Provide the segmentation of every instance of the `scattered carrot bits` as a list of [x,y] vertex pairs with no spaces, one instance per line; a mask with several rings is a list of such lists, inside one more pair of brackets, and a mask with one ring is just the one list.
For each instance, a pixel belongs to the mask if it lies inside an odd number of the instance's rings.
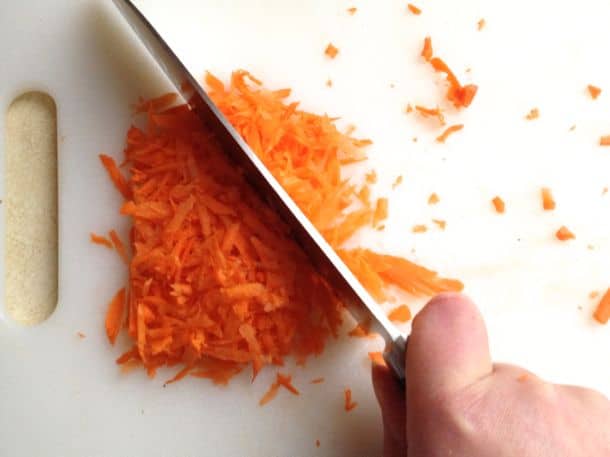
[[313,379],[309,382],[312,384],[318,384],[323,383],[325,379],[322,377],[317,378]]
[[357,407],[358,403],[353,401],[352,396],[352,392],[350,388],[346,388],[344,391],[344,407],[345,411],[349,412]]
[[550,189],[545,187],[541,189],[542,203],[543,209],[546,211],[550,211],[555,209],[556,207],[556,203],[553,197]]
[[477,23],[477,28],[479,31],[483,30],[486,24],[486,22],[484,18],[481,18]]
[[82,332],[78,331],[80,332],[77,332],[77,336],[81,339],[87,338],[86,337],[86,335]]
[[493,198],[492,203],[496,211],[496,212],[501,214],[505,212],[505,204],[503,200],[498,196],[497,196]]
[[272,383],[270,387],[267,391],[259,401],[259,406],[263,406],[272,400],[276,397],[280,387],[280,385],[277,381],[277,380]]
[[347,9],[347,12],[351,15],[353,15],[357,12],[357,8],[355,7],[351,7]]
[[540,113],[538,108],[532,108],[528,113],[526,116],[526,119],[529,120],[534,120],[539,118]]
[[436,219],[432,219],[432,222],[436,224],[441,230],[445,230],[446,226],[446,221],[444,220]]
[[277,375],[277,382],[283,387],[293,394],[295,395],[299,395],[299,391],[292,385],[292,377],[289,375],[284,375],[278,372]]
[[101,154],[99,156],[101,162],[106,169],[109,176],[115,186],[126,199],[130,199],[130,190],[126,180],[118,168],[113,158],[107,155]]
[[571,239],[575,239],[575,235],[565,226],[561,226],[559,230],[556,233],[556,238],[561,241],[566,241]]
[[379,198],[376,205],[375,210],[373,217],[373,226],[377,226],[380,222],[385,220],[388,216],[388,198]]
[[115,249],[119,254],[123,261],[127,264],[129,264],[129,258],[125,247],[115,230],[111,230],[109,233],[110,238]]
[[420,15],[422,11],[421,10],[421,9],[414,5],[409,3],[407,6],[408,10],[413,14],[416,15]]
[[380,365],[386,365],[382,352],[369,352],[368,355],[369,359],[375,364]]
[[328,87],[332,87],[333,85],[333,81],[330,79],[329,78],[326,82],[326,86]]
[[108,248],[112,249],[114,247],[113,246],[112,242],[103,236],[95,234],[96,233],[90,233],[90,239],[92,243],[102,245]]
[[434,192],[432,193],[431,193],[427,201],[429,205],[434,205],[440,202],[440,199],[438,195]]
[[325,53],[329,58],[334,59],[337,55],[339,52],[338,48],[337,48],[331,43],[329,43],[326,48],[325,51]]
[[590,291],[589,297],[590,299],[594,299],[598,297],[599,296],[599,292],[597,291],[592,291],[591,293]]
[[609,288],[602,298],[597,307],[594,313],[594,317],[599,323],[603,324],[607,324],[610,319],[610,290]]
[[433,50],[432,46],[431,39],[429,36],[424,39],[424,43],[421,55],[427,62],[430,62],[433,56]]
[[427,226],[423,224],[420,224],[413,226],[412,231],[414,233],[423,233],[427,232]]
[[397,176],[397,177],[392,185],[392,189],[396,189],[403,181],[403,176],[401,175]]
[[600,95],[602,91],[600,88],[593,85],[588,85],[587,88],[590,95],[593,100],[596,100]]
[[463,129],[464,126],[461,124],[457,124],[459,125],[453,125],[448,127],[440,136],[436,138],[436,141],[440,143],[444,143],[450,135]]
[[405,111],[408,114],[414,111],[413,106],[409,103],[406,108]]
[[373,170],[371,171],[365,175],[366,182],[370,184],[375,184],[377,181],[377,175],[375,171]]
[[424,117],[434,117],[438,119],[441,125],[445,125],[445,121],[444,116],[441,110],[437,107],[432,109],[417,105],[415,108],[418,113]]
[[348,331],[348,336],[362,338],[367,338],[372,336],[370,331],[371,321],[365,321],[358,324],[349,332]]
[[122,325],[125,306],[125,288],[121,288],[114,296],[110,303],[106,314],[105,325],[106,333],[109,341],[113,346],[114,344]]
[[599,142],[600,146],[610,146],[610,135],[606,135],[608,136],[603,136],[601,137]]
[[403,323],[411,320],[411,314],[410,310],[408,306],[403,304],[398,307],[391,310],[387,317],[394,322],[399,322]]

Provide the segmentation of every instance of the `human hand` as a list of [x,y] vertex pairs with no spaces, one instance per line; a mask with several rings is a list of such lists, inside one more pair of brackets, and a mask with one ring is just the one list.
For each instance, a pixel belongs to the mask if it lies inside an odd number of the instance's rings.
[[610,402],[602,394],[584,388],[550,384],[521,368],[491,363],[485,325],[475,305],[467,298],[458,294],[444,294],[432,299],[414,319],[406,360],[407,383],[406,394],[385,366],[373,365],[373,381],[376,395],[381,407],[384,426],[384,456],[434,457],[610,457]]

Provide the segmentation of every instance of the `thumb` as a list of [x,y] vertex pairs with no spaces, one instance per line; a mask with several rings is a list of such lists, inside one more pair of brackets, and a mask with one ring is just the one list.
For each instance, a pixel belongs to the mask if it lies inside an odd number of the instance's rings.
[[430,301],[414,319],[407,352],[407,403],[410,409],[419,409],[415,403],[424,402],[428,399],[444,397],[469,385],[491,373],[493,368],[489,352],[487,332],[481,315],[471,300],[461,294],[441,294]]

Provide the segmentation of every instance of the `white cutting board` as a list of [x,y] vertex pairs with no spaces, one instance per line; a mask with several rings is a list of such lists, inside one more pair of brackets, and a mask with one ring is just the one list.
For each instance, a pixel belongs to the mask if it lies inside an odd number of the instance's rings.
[[[356,123],[360,135],[374,139],[369,162],[378,171],[378,193],[391,195],[391,217],[385,231],[362,235],[366,245],[402,254],[465,282],[467,292],[479,303],[489,327],[494,358],[521,364],[554,381],[584,384],[610,394],[610,328],[595,324],[590,317],[595,304],[587,294],[610,286],[610,196],[601,197],[602,187],[610,185],[610,150],[596,146],[600,134],[610,134],[609,2],[600,0],[578,2],[443,0],[420,1],[422,16],[409,15],[404,1],[183,0],[139,2],[196,75],[209,68],[225,79],[233,68],[246,67],[274,88],[290,86],[305,109],[341,116],[343,124]],[[330,344],[322,357],[310,361],[305,369],[287,366],[302,394],[298,398],[283,392],[264,409],[256,404],[276,372],[269,368],[251,385],[246,374],[234,380],[228,388],[216,388],[207,382],[191,378],[163,389],[162,383],[174,373],[167,370],[151,381],[141,371],[122,376],[113,361],[127,341],[110,348],[102,331],[107,300],[125,281],[126,270],[114,253],[88,243],[88,233],[118,228],[125,235],[128,223],[117,215],[120,200],[97,161],[102,150],[120,158],[125,131],[130,121],[129,102],[168,90],[170,86],[108,1],[49,0],[0,3],[0,117],[14,97],[30,89],[47,91],[58,103],[59,145],[59,302],[55,313],[39,327],[20,328],[0,311],[0,455],[15,456],[347,456],[377,456],[381,448],[380,418],[370,384],[366,351],[381,344],[344,338]],[[431,123],[403,114],[407,103],[437,104],[445,88],[418,56],[424,36],[431,34],[437,55],[444,57],[462,79],[480,84],[480,92],[470,108],[449,120],[467,125],[444,146],[433,143],[438,132]],[[431,216],[448,220],[447,231],[413,235],[410,230],[414,224],[429,223]],[[555,213],[541,213],[538,188],[550,185],[559,204]],[[349,385],[360,407],[348,414],[343,411],[342,390]],[[558,243],[552,234],[564,223],[578,235],[574,242]],[[507,214],[498,217],[488,201],[499,193],[507,203]],[[607,90],[595,103],[584,92],[589,82]],[[330,40],[341,50],[336,60],[326,60],[322,51]],[[527,123],[523,116],[533,107],[540,108],[541,119]],[[432,190],[441,196],[441,204],[430,208],[425,201]],[[393,192],[390,185],[400,173],[405,182]],[[309,379],[324,375],[326,383],[310,386]],[[488,26],[479,33],[475,24],[483,16]],[[354,17],[344,11],[350,5],[359,7]],[[75,335],[79,330],[88,336],[82,341]]]

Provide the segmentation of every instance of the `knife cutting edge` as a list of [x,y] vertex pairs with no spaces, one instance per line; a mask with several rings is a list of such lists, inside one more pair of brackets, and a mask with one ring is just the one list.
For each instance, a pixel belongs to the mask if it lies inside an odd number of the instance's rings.
[[389,320],[381,308],[372,298],[335,252],[253,151],[210,99],[202,87],[146,18],[130,0],[112,0],[136,34],[196,115],[213,131],[224,150],[237,166],[244,170],[244,175],[262,197],[280,216],[289,227],[294,236],[321,275],[327,279],[338,295],[359,322],[371,320],[371,330],[379,334],[384,338],[386,345],[384,356],[386,362],[400,381],[405,382],[405,364],[406,338]]

